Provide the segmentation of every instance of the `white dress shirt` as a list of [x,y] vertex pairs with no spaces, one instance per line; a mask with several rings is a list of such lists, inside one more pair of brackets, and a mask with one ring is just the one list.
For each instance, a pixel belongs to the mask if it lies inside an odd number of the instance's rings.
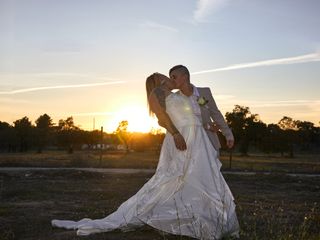
[[198,103],[198,99],[200,96],[200,95],[197,89],[194,85],[192,85],[193,89],[193,93],[189,98],[195,115],[196,115],[201,118],[201,111],[200,107]]

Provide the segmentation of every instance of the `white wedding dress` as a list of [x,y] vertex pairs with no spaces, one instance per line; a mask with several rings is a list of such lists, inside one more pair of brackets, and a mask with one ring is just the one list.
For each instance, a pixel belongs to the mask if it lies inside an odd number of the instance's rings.
[[133,196],[123,203],[115,212],[104,218],[93,220],[86,218],[79,221],[59,220],[52,220],[52,226],[70,229],[77,229],[77,235],[88,235],[94,233],[111,231],[117,229],[130,230],[146,224],[168,233],[188,236],[200,239],[219,239],[224,236],[238,236],[239,227],[235,209],[234,198],[220,171],[221,164],[217,156],[217,152],[213,147],[202,125],[201,121],[193,112],[188,97],[173,92],[166,99],[166,110],[175,125],[186,140],[187,146],[187,151],[180,151],[176,149],[173,138],[170,133],[166,134],[161,151],[159,162],[155,173],[149,181]]

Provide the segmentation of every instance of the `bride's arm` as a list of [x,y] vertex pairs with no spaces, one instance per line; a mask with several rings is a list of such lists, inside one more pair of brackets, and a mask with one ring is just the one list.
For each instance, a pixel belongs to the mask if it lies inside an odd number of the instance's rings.
[[166,98],[165,92],[161,89],[155,89],[151,94],[149,98],[149,104],[151,109],[155,114],[157,116],[159,125],[163,127],[173,136],[176,147],[180,150],[185,150],[186,148],[186,143],[183,137],[173,123],[165,110],[165,96]]

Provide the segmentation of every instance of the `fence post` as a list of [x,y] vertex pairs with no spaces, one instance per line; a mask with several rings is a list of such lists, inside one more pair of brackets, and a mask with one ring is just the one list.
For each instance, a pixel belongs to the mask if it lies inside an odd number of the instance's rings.
[[101,168],[102,161],[103,147],[102,148],[103,144],[103,126],[101,126],[101,132],[100,147],[100,158],[99,165]]
[[232,151],[233,153],[232,149],[232,147],[229,151],[229,170],[231,170],[232,162]]

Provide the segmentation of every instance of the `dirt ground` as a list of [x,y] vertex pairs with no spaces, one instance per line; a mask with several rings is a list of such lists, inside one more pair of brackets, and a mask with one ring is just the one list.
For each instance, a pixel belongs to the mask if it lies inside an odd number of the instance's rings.
[[[85,217],[93,218],[102,218],[111,213],[124,201],[137,192],[141,187],[152,175],[144,173],[134,174],[117,174],[97,173],[72,170],[53,170],[49,171],[29,171],[0,173],[0,240],[18,239],[31,240],[37,239],[42,240],[54,239],[58,240],[85,239],[95,240],[106,239],[141,239],[145,240],[156,239],[191,239],[189,238],[164,234],[147,226],[132,232],[125,232],[115,231],[108,233],[95,234],[87,237],[77,237],[74,230],[66,230],[51,227],[50,223],[51,219],[67,219],[78,220]],[[252,176],[224,175],[235,197],[237,205],[237,213],[241,228],[241,239],[320,239],[320,177],[290,177],[282,175],[256,175]]]

